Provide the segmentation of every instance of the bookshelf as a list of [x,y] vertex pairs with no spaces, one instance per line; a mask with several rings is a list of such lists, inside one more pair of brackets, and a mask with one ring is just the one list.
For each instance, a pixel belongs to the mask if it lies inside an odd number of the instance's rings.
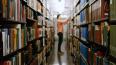
[[[74,55],[75,53],[74,51],[73,53],[75,46],[74,47],[75,42],[79,47],[79,49],[81,50],[75,51],[80,53],[76,54],[78,55],[72,56],[73,60],[76,59],[76,60],[80,60],[82,58],[76,58],[81,55],[82,57],[83,58],[80,62],[79,64],[74,62],[74,65],[97,65],[95,64],[102,65],[114,65],[116,64],[115,61],[116,59],[115,54],[115,50],[113,50],[113,48],[115,49],[116,47],[115,43],[116,43],[114,39],[115,39],[115,35],[116,35],[114,30],[115,26],[115,12],[114,12],[116,8],[114,7],[115,5],[114,0],[79,0],[78,2],[74,2],[77,4],[74,7],[75,10],[76,8],[76,15],[73,11],[72,19],[71,23],[68,26],[68,39],[67,44],[69,52],[67,52],[71,55]],[[88,51],[85,54],[80,52],[83,52],[86,50]],[[83,59],[87,59],[87,61],[86,63]],[[82,50],[82,48],[86,48],[85,50]],[[78,45],[83,45],[86,47],[81,46]],[[85,57],[87,53],[88,57]],[[75,40],[77,41],[74,41]]]
[[[6,1],[2,0],[0,2],[0,21],[1,19],[0,26],[0,60],[0,65],[34,65],[34,64],[37,65],[44,64],[44,65],[48,63],[48,58],[52,55],[52,51],[54,43],[54,35],[53,37],[54,32],[54,28],[52,24],[53,24],[52,20],[51,20],[50,16],[44,15],[44,12],[47,14],[51,14],[46,12],[48,12],[48,10],[45,10],[46,9],[45,6],[43,8],[43,4],[42,1],[38,0],[5,0]],[[42,28],[45,27],[46,29]],[[46,24],[43,24],[44,23]],[[46,40],[43,40],[44,39]],[[48,54],[50,55],[47,55]],[[44,10],[43,9],[44,8]]]

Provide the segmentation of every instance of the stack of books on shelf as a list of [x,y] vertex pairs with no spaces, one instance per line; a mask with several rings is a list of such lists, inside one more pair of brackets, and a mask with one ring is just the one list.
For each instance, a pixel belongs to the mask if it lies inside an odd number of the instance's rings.
[[[44,19],[43,21],[44,16],[43,18],[42,14],[43,10],[42,7],[42,3],[40,4],[41,3],[37,0],[0,0],[0,17],[2,24],[0,24],[0,25],[4,27],[1,27],[0,30],[0,65],[38,65],[42,64],[43,61],[46,61],[42,58],[48,58],[44,55],[46,54],[46,50],[50,50],[48,49],[52,47],[53,42],[51,42],[51,45],[49,45],[49,48],[45,50],[43,50],[43,40],[42,35],[43,37],[43,30],[42,28]],[[51,31],[50,30],[46,33],[50,32],[53,32],[53,30]],[[53,37],[49,39],[52,41],[53,40]],[[3,22],[5,21],[6,23]],[[39,12],[39,16],[38,14]],[[20,23],[21,21],[21,25]],[[48,43],[47,41],[46,43]],[[51,50],[50,51],[51,53]]]
[[1,15],[0,16],[4,18],[6,18],[17,21],[26,22],[26,18],[25,11],[26,13],[25,4],[24,6],[20,0],[17,1],[13,0],[4,0],[6,1],[2,0],[1,1],[0,6],[1,10],[0,8],[0,13]]
[[[80,1],[77,6],[74,7],[77,8],[77,12],[80,8],[80,12],[79,14],[75,16],[74,14],[73,18],[73,30],[71,34],[73,34],[75,38],[79,39],[80,41],[80,55],[82,55],[84,59],[86,59],[87,62],[84,62],[83,59],[81,59],[80,64],[83,65],[87,65],[87,63],[91,65],[115,65],[115,61],[114,59],[116,58],[115,55],[115,50],[114,50],[116,46],[115,43],[115,31],[114,29],[116,28],[115,23],[115,12],[116,8],[113,6],[115,6],[115,2],[114,0],[108,1],[110,0],[80,0]],[[73,47],[73,42],[75,41],[72,41],[70,45],[70,49],[74,48]],[[87,3],[89,2],[89,6],[83,7],[82,6]],[[84,44],[84,48],[85,47],[87,48],[83,51],[82,49],[84,49],[83,47]],[[72,27],[68,27],[71,29],[72,29]],[[86,54],[89,56],[84,56]],[[110,55],[110,59],[109,60],[109,55]],[[80,7],[78,10],[78,6]],[[114,60],[110,60],[111,58]],[[72,24],[72,23],[70,24],[71,26]],[[87,44],[87,45],[85,44],[86,42]],[[76,26],[77,24],[77,28]],[[72,49],[71,51],[73,51]]]

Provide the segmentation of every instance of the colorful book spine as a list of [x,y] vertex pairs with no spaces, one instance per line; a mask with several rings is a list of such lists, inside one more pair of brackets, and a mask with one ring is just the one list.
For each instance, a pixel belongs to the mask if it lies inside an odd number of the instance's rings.
[[21,17],[20,19],[21,16],[20,14],[21,14],[20,10],[21,12],[20,8],[21,9],[20,5],[21,7],[21,3],[20,0],[17,0],[17,9],[16,7],[17,11],[16,9],[17,13],[16,17],[17,15],[17,20],[20,21],[21,21]]
[[81,30],[81,37],[87,40],[88,40],[88,27],[82,27]]
[[2,17],[6,17],[7,19],[7,12],[8,14],[7,10],[8,2],[7,1],[9,0],[2,0]]
[[80,43],[80,53],[84,56],[87,61],[88,58],[88,48],[84,45],[82,44],[84,43]]
[[94,32],[94,42],[98,43],[98,44],[102,45],[101,39],[102,41],[101,30],[101,26],[99,25],[95,25]]

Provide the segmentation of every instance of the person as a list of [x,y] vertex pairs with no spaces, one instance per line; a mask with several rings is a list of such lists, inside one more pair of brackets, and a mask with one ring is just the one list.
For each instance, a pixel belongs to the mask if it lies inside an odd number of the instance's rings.
[[63,26],[68,23],[69,20],[68,19],[64,20],[63,21],[60,14],[58,14],[57,17],[57,24],[58,36],[59,40],[58,41],[58,54],[63,54],[62,50],[61,52],[61,47],[63,40]]

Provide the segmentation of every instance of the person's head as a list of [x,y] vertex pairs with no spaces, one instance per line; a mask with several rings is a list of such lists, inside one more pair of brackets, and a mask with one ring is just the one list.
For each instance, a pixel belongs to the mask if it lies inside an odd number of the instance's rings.
[[58,14],[57,17],[57,19],[61,19],[61,14]]

